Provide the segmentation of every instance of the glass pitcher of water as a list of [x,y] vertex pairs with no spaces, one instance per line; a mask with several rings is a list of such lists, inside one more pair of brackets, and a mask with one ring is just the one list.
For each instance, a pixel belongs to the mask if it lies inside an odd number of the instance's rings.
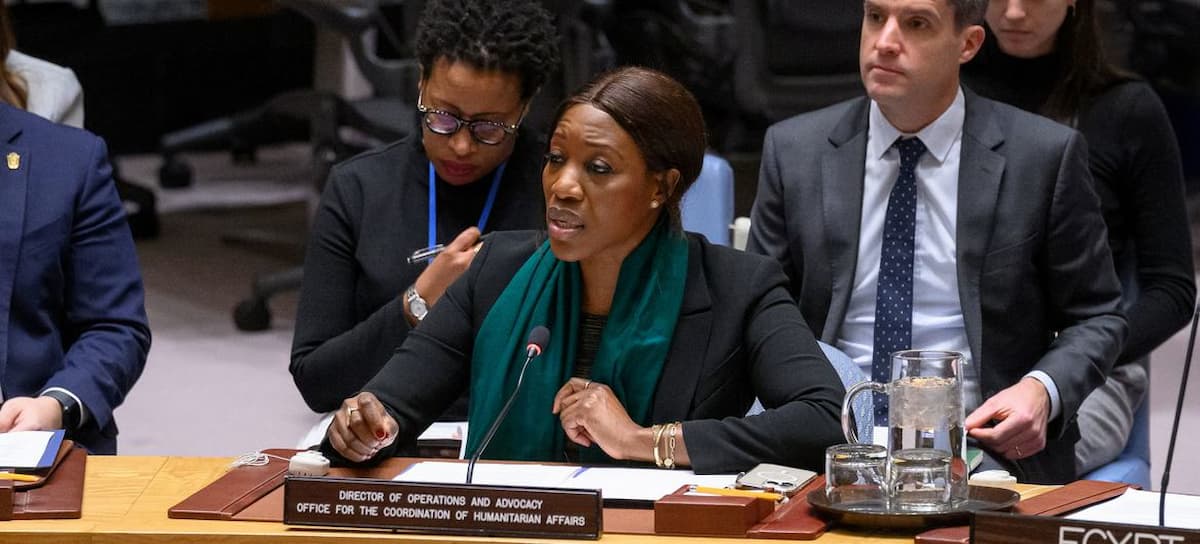
[[851,417],[851,403],[854,396],[865,390],[888,395],[888,421],[887,446],[889,453],[911,448],[928,448],[946,451],[950,455],[951,489],[951,501],[968,499],[966,451],[962,381],[963,355],[957,352],[926,350],[905,350],[892,353],[892,381],[887,384],[864,382],[852,386],[847,392],[842,409],[842,425],[847,441],[851,443],[859,442]]

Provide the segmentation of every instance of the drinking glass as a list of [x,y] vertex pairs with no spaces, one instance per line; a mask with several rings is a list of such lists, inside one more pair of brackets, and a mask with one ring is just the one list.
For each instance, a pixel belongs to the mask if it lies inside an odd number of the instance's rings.
[[936,512],[949,509],[952,505],[951,455],[945,450],[926,448],[912,448],[892,452],[888,467],[888,499],[891,510],[905,512]]
[[837,504],[845,508],[857,510],[880,511],[887,507],[887,449],[881,445],[867,444],[842,444],[828,447],[826,451],[826,479],[825,483],[826,495],[831,504]]

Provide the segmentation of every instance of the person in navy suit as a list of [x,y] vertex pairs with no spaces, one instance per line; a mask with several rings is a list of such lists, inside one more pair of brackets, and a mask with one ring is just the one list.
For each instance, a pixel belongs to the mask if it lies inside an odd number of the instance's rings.
[[143,285],[124,209],[117,195],[105,143],[92,133],[55,123],[0,102],[0,396],[0,431],[66,429],[67,436],[94,453],[115,454],[117,429],[112,415],[143,371],[151,337],[145,310]]

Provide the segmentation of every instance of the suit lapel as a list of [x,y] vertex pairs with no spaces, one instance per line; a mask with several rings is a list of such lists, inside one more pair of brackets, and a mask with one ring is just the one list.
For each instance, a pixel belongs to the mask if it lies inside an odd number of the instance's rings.
[[843,321],[855,276],[862,209],[863,183],[868,121],[869,101],[862,98],[846,115],[830,135],[829,140],[833,148],[822,157],[822,173],[821,186],[823,223],[828,244],[831,279],[829,308],[820,339],[832,344]]
[[[0,375],[6,366],[9,349],[8,343],[12,298],[24,227],[27,189],[27,174],[30,162],[29,154],[25,148],[14,143],[21,130],[12,121],[12,117],[0,111]],[[13,153],[17,155],[15,170],[6,158]]]
[[982,333],[981,296],[980,290],[983,259],[992,235],[998,194],[1005,167],[1005,157],[995,151],[1005,140],[995,120],[991,105],[964,88],[966,104],[960,162],[956,236],[956,255],[960,302],[973,362],[980,362]]
[[680,421],[687,419],[699,379],[699,374],[707,355],[713,320],[712,303],[699,252],[699,243],[689,239],[688,270],[685,291],[674,336],[660,380],[660,384],[666,383],[677,384],[669,389],[657,388],[651,417],[655,422]]

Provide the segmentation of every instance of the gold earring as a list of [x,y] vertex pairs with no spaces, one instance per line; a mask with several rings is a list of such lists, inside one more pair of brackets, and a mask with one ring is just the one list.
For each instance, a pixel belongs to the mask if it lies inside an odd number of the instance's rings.
[[656,200],[652,200],[650,205],[652,209],[656,209],[660,206],[660,202]]

